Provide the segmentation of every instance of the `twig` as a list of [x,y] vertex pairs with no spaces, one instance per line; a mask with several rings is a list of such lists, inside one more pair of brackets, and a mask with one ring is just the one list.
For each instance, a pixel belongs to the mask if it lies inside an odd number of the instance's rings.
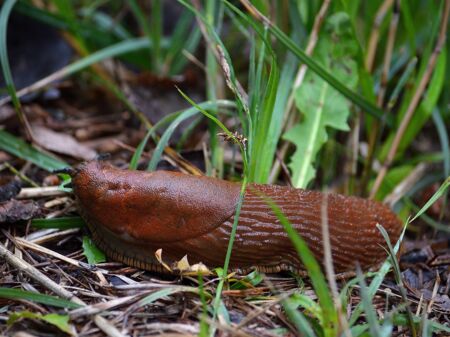
[[[80,268],[86,270],[91,270],[91,269],[88,264],[79,261],[68,257],[53,251],[49,249],[39,245],[35,243],[30,242],[24,239],[16,237],[15,240],[16,241],[18,245],[46,254],[70,264],[78,268]],[[107,272],[106,270],[103,272]]]
[[376,14],[373,26],[369,40],[366,57],[365,64],[366,69],[370,72],[372,71],[373,64],[375,56],[379,38],[380,31],[380,27],[386,14],[391,6],[393,5],[394,0],[385,0],[378,10]]
[[384,57],[383,68],[381,79],[380,87],[377,99],[377,103],[379,107],[382,107],[386,90],[388,80],[388,76],[392,57],[395,39],[399,20],[400,4],[400,0],[396,0],[395,2],[392,19],[390,23],[387,44]]
[[440,29],[438,39],[436,45],[430,58],[428,66],[417,88],[397,131],[386,159],[378,174],[371,192],[370,197],[373,198],[377,193],[386,174],[388,169],[392,163],[401,141],[418,104],[428,84],[436,64],[438,55],[439,55],[445,43],[446,37],[446,31],[450,8],[450,0],[446,0],[441,18]]
[[436,298],[437,292],[438,292],[441,280],[439,274],[437,270],[436,271],[436,278],[432,293],[431,298],[426,311],[427,313],[428,314],[432,312],[432,308]]
[[3,165],[9,169],[12,173],[16,175],[22,180],[34,187],[39,187],[39,185],[35,182],[29,178],[24,174],[19,171],[13,166],[8,162],[5,162]]
[[17,196],[16,198],[19,199],[27,199],[43,197],[58,196],[63,196],[67,194],[68,193],[61,190],[60,190],[58,186],[50,186],[46,187],[40,187],[26,188],[22,188],[20,192]]
[[74,309],[68,313],[71,319],[76,319],[81,317],[100,313],[123,305],[132,303],[135,300],[143,296],[140,292],[139,294],[112,299],[112,300],[106,302],[102,302],[90,305],[85,306],[81,308]]
[[94,317],[94,321],[95,323],[107,336],[112,337],[125,337],[113,324],[101,316],[99,315],[95,315]]
[[[40,244],[54,240],[66,236],[80,232],[80,228],[72,228],[65,230],[60,230],[56,228],[52,229],[47,229],[39,231],[36,231],[28,235],[25,239],[29,242],[40,245]],[[40,235],[33,235],[35,234],[42,234]]]
[[[400,0],[395,0],[392,19],[390,24],[387,44],[384,57],[383,68],[381,77],[380,86],[377,98],[377,105],[382,108],[387,87],[388,77],[397,29],[399,20],[400,4]],[[380,135],[380,128],[384,126],[377,120],[373,120],[371,130],[368,141],[368,152],[364,167],[360,187],[361,185],[361,193],[365,188],[371,173],[375,150],[376,145],[379,141]]]
[[56,283],[27,262],[17,257],[8,250],[4,245],[0,243],[0,257],[4,259],[8,263],[19,270],[23,272],[36,281],[62,298],[67,299],[77,304],[84,305],[85,303],[80,299]]
[[391,207],[396,203],[422,178],[426,171],[427,167],[427,163],[419,163],[414,169],[407,177],[400,182],[388,196],[386,196],[383,202]]
[[[12,254],[4,245],[0,243],[0,258],[2,258],[8,263],[20,271],[26,273],[30,277],[57,295],[65,299],[67,299],[73,302],[82,305],[86,305],[83,301],[62,287],[28,263]],[[118,331],[110,322],[98,315],[94,317],[95,324],[106,334],[111,337],[126,337]]]

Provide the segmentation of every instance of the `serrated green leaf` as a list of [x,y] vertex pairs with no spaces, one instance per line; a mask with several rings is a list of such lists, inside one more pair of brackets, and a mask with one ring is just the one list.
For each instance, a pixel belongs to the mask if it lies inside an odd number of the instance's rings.
[[83,249],[83,253],[86,257],[88,261],[89,264],[97,264],[106,261],[106,258],[104,253],[93,243],[92,239],[87,236],[84,236],[82,245]]
[[[302,121],[287,132],[283,137],[296,145],[296,151],[291,159],[290,165],[293,175],[293,183],[295,187],[304,188],[315,176],[315,170],[313,166],[317,153],[328,138],[327,127],[345,131],[349,130],[347,122],[350,113],[348,100],[312,71],[307,71],[304,82],[295,92],[295,99],[297,107],[302,114]],[[325,30],[321,35],[315,53],[315,59],[325,68],[331,72],[349,88],[355,88],[358,81],[358,75],[357,64],[355,60],[358,46],[354,40],[348,15],[344,13],[336,13],[327,20]]]

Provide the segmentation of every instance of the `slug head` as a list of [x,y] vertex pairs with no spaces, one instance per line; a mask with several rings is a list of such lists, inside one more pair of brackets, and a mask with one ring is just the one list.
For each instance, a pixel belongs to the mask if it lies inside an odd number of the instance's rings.
[[101,162],[93,161],[82,164],[76,168],[72,178],[74,191],[80,213],[91,228],[99,227],[127,241],[139,243],[152,242],[167,242],[180,241],[199,236],[210,231],[219,226],[234,214],[240,191],[240,185],[206,177],[196,177],[179,173],[163,171],[151,172],[120,170]]

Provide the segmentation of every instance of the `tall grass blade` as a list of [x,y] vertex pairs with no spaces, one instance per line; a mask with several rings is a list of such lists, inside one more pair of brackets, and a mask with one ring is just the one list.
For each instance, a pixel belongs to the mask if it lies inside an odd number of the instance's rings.
[[0,130],[0,149],[10,153],[18,157],[31,162],[37,166],[51,172],[53,170],[65,168],[69,166],[66,162],[51,156],[48,154],[44,153],[22,140],[3,130]]
[[13,7],[18,0],[6,0],[1,8],[0,17],[0,60],[2,68],[3,75],[5,82],[7,91],[12,99],[13,104],[17,113],[20,114],[21,106],[20,102],[16,94],[16,90],[12,76],[8,58],[7,37],[7,32],[8,20]]
[[56,228],[61,230],[75,228],[82,228],[86,226],[84,220],[80,217],[60,217],[62,218],[40,219],[32,219],[31,225],[36,228],[43,229]]
[[68,300],[62,299],[58,297],[53,296],[19,289],[0,287],[0,298],[10,299],[15,300],[27,300],[33,302],[39,303],[56,307],[74,309],[82,307],[81,305]]
[[[183,111],[177,116],[166,130],[159,141],[155,149],[151,160],[148,165],[147,170],[151,171],[155,170],[163,152],[169,141],[174,131],[179,125],[183,121],[195,115],[200,112],[207,114],[204,109],[208,109],[212,107],[218,106],[222,108],[231,108],[235,107],[234,103],[226,100],[222,100],[215,102],[204,102],[197,105],[191,100],[186,96],[182,94],[187,99],[191,101],[189,102],[195,106]],[[222,126],[226,129],[223,125]]]
[[331,293],[329,289],[324,275],[322,272],[319,264],[305,242],[295,230],[287,218],[276,204],[270,199],[262,195],[265,201],[272,209],[272,210],[279,220],[295,248],[299,257],[303,264],[310,278],[322,309],[322,314],[324,334],[326,336],[335,336],[339,325],[338,323],[338,319]]

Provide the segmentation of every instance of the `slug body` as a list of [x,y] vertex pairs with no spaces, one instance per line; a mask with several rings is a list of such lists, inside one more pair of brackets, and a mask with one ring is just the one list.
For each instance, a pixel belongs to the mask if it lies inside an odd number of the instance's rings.
[[[149,172],[120,170],[104,163],[93,161],[81,165],[73,175],[72,181],[80,213],[88,225],[98,246],[111,258],[139,268],[162,272],[166,271],[155,257],[155,250],[162,249],[164,263],[173,263],[180,260],[186,255],[191,264],[202,263],[211,268],[223,265],[241,188],[240,184],[207,177],[199,177],[164,171]],[[324,193],[270,185],[249,184],[244,196],[229,268],[242,272],[255,268],[265,272],[275,272],[283,270],[303,271],[299,257],[279,220],[262,196],[266,196],[276,203],[308,245],[320,263],[323,261],[321,206],[324,200]],[[328,193],[328,221],[332,255],[335,271],[339,273],[353,271],[357,262],[366,270],[386,259],[386,243],[376,225],[381,223],[394,243],[398,239],[402,226],[396,215],[381,203],[360,198]]]

